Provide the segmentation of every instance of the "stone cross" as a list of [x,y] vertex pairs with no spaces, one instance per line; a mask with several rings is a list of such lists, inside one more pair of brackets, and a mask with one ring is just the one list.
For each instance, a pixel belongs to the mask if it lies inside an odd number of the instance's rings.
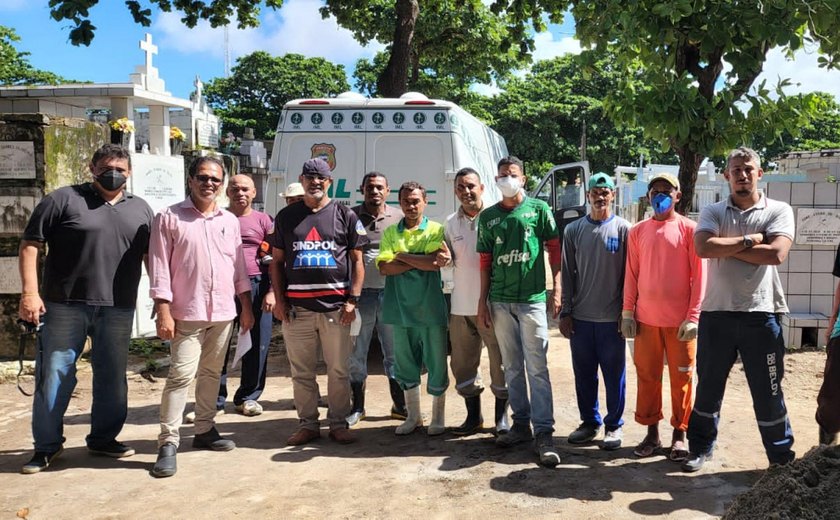
[[145,39],[140,41],[140,46],[141,50],[145,51],[145,63],[146,71],[152,70],[152,55],[158,53],[158,47],[152,43],[152,39],[151,34],[147,33],[145,35]]
[[201,103],[203,82],[201,81],[200,76],[196,75],[194,85],[196,89],[195,94],[195,100],[196,104]]

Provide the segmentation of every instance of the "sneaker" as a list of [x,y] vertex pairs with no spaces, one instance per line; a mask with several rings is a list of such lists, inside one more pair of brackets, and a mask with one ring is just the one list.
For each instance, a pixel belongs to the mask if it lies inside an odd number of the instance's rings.
[[263,408],[257,401],[253,400],[247,400],[242,403],[235,406],[236,411],[241,414],[249,417],[253,416],[257,416],[263,413]]
[[30,461],[23,466],[21,472],[24,474],[33,474],[45,470],[63,451],[63,446],[56,451],[52,452],[46,452],[36,451]]
[[235,444],[232,440],[225,439],[220,435],[215,427],[212,427],[209,431],[195,435],[193,441],[193,448],[200,449],[206,449],[214,451],[229,451],[235,449]]
[[600,426],[585,423],[581,423],[576,430],[569,434],[568,438],[568,442],[572,444],[584,444],[593,441],[598,435],[600,430]]
[[358,424],[362,420],[366,419],[366,415],[364,410],[356,410],[346,417],[345,419],[348,425],[348,427],[352,427]]
[[122,458],[129,457],[135,454],[135,450],[129,446],[122,443],[116,440],[115,440],[103,445],[98,445],[88,446],[88,451],[93,454],[102,455],[117,458]]
[[699,471],[703,466],[706,461],[712,459],[712,452],[704,454],[698,454],[691,452],[681,466],[682,471],[691,473]]
[[621,447],[622,441],[623,436],[621,427],[614,430],[607,431],[603,440],[601,443],[600,448],[607,451],[612,451],[617,450]]
[[513,424],[515,425],[506,433],[498,436],[495,441],[497,446],[504,447],[509,447],[526,442],[531,441],[533,437],[530,426]]
[[545,432],[537,434],[535,442],[535,449],[539,456],[539,461],[540,465],[553,468],[560,463],[560,457],[554,444],[552,433],[548,432]]

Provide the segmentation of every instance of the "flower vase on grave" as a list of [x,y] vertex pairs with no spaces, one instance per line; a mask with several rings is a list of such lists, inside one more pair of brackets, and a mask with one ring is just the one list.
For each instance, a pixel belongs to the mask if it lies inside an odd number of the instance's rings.
[[179,155],[182,153],[184,140],[175,139],[170,139],[171,155]]
[[130,141],[131,133],[111,129],[111,143],[120,145],[126,148],[128,148]]

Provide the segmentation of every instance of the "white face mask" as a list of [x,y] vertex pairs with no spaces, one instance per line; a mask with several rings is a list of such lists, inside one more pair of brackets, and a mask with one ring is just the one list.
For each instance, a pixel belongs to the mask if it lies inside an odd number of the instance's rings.
[[516,196],[520,192],[522,185],[518,178],[510,176],[501,177],[496,180],[496,184],[504,197],[511,198]]

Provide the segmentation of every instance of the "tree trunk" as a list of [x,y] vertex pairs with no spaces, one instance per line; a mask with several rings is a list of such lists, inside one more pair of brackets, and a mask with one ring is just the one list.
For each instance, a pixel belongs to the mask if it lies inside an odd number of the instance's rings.
[[692,210],[696,181],[699,168],[704,156],[688,148],[678,148],[677,152],[679,159],[679,179],[682,195],[681,200],[677,203],[676,210],[679,213],[685,215]]
[[397,0],[395,8],[397,16],[397,21],[388,62],[377,82],[378,92],[384,97],[398,97],[407,91],[408,74],[411,63],[411,48],[416,23],[419,13],[419,7],[418,0]]

